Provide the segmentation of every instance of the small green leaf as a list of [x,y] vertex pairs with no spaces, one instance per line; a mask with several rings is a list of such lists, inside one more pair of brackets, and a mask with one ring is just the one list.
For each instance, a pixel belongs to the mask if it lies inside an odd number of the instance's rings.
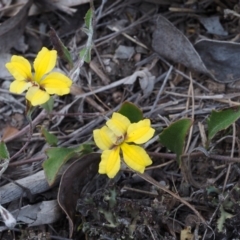
[[50,96],[49,100],[45,103],[41,105],[48,113],[51,113],[53,109],[54,104],[54,100],[52,96]]
[[163,130],[163,131],[159,136],[160,142],[166,147],[177,155],[177,161],[180,166],[181,162],[182,161],[180,161],[182,153],[183,153],[185,140],[186,136],[187,135],[192,124],[192,120],[190,119],[181,119],[173,123],[169,126]]
[[8,167],[10,160],[10,158],[8,150],[6,145],[2,140],[0,143],[0,160],[1,164],[0,171],[0,175],[1,177],[4,171],[5,173],[5,171]]
[[120,108],[118,112],[119,113],[125,116],[129,119],[131,123],[135,123],[138,122],[143,119],[143,114],[141,110],[135,105],[132,103],[128,102],[124,102]]
[[79,55],[82,60],[87,63],[90,63],[91,59],[91,54],[93,38],[93,27],[92,23],[93,19],[93,13],[92,9],[89,9],[86,14],[84,20],[85,18],[85,22],[86,28],[81,29],[88,35],[88,37],[87,42],[85,47],[80,51]]
[[50,146],[56,146],[58,142],[58,141],[57,137],[53,134],[52,134],[49,132],[43,127],[41,128],[41,132],[47,142]]
[[80,58],[84,60],[86,63],[90,63],[91,59],[91,47],[88,48],[86,47],[84,48],[80,51]]
[[43,166],[46,178],[50,186],[53,184],[56,178],[59,171],[64,164],[71,158],[76,155],[76,149],[78,148],[69,148],[57,147],[55,148],[50,148],[46,150],[46,153],[48,157],[48,159],[44,161]]
[[234,107],[226,109],[219,111],[212,111],[212,112],[207,122],[208,128],[208,141],[210,141],[218,132],[227,128],[237,120],[240,116],[240,107]]
[[116,200],[117,196],[117,193],[115,189],[111,189],[113,190],[109,190],[110,195],[109,193],[109,200],[108,198],[109,202],[109,207],[110,209],[114,209],[114,207],[115,207],[117,203],[117,198]]
[[9,159],[10,158],[8,150],[6,145],[2,140],[0,143],[0,159]]
[[89,9],[86,14],[84,18],[85,20],[85,24],[88,29],[91,29],[92,27],[93,12],[91,9]]
[[219,189],[218,189],[214,186],[208,186],[207,188],[206,186],[206,191],[207,195],[209,195],[213,193],[219,194],[220,193]]
[[69,64],[70,68],[71,69],[72,69],[74,65],[73,62],[71,54],[65,46],[64,45],[62,46],[63,50],[63,59]]

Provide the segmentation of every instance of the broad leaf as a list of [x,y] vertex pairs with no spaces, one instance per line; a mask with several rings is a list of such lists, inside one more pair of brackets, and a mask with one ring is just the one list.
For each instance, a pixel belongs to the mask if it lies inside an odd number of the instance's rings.
[[120,108],[118,112],[123,115],[127,117],[130,121],[131,123],[135,123],[138,122],[143,119],[143,114],[141,110],[135,105],[132,103],[128,102],[124,102]]
[[86,143],[74,148],[66,148],[60,147],[50,148],[46,150],[46,155],[47,153],[48,158],[43,164],[43,168],[49,185],[53,184],[62,166],[69,160],[73,157],[77,156],[79,157],[85,154],[91,153],[92,149],[90,145],[91,144],[86,144]]
[[61,180],[58,193],[58,202],[63,211],[66,213],[69,223],[69,233],[70,239],[74,231],[77,227],[76,224],[80,224],[76,217],[76,209],[78,205],[78,201],[80,196],[82,192],[88,191],[86,187],[94,178],[98,171],[99,165],[101,158],[101,153],[91,153],[93,154],[88,154],[84,156],[72,163],[70,165],[63,174]]
[[180,160],[184,149],[184,145],[186,136],[187,135],[192,124],[192,120],[190,119],[181,119],[173,123],[168,127],[163,130],[163,131],[159,136],[159,137],[161,144],[162,144],[177,155],[177,161],[179,165],[181,164]]
[[212,112],[207,122],[208,128],[208,141],[210,141],[218,132],[227,128],[237,120],[240,116],[240,107],[232,107],[234,108],[230,108],[219,111],[212,111]]
[[46,150],[46,153],[48,157],[48,159],[43,163],[43,167],[47,181],[48,181],[49,185],[52,185],[54,182],[56,178],[59,171],[64,164],[71,158],[76,155],[76,149],[78,148],[63,148],[57,147],[55,148],[50,148]]

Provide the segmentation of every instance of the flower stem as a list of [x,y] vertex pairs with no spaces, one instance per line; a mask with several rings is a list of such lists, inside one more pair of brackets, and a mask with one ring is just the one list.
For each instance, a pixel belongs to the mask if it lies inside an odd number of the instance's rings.
[[18,152],[13,155],[10,159],[11,162],[14,158],[15,158],[26,149],[31,139],[33,132],[33,126],[32,121],[31,114],[27,114],[27,116],[26,117],[29,123],[29,131],[28,138],[26,142]]

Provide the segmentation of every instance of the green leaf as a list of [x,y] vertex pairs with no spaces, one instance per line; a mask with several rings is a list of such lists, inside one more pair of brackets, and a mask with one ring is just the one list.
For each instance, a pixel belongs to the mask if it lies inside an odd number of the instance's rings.
[[60,147],[50,148],[46,150],[46,155],[47,153],[48,159],[43,163],[43,167],[47,181],[48,181],[49,185],[53,184],[62,166],[69,160],[73,157],[76,156],[81,157],[79,156],[93,152],[91,147],[89,143],[84,143],[86,144],[81,144],[80,146],[73,148],[66,148]]
[[132,103],[128,102],[124,102],[120,108],[118,112],[119,113],[125,116],[129,119],[131,123],[135,123],[138,122],[143,119],[143,114],[141,110],[135,105]]
[[2,140],[0,143],[0,159],[9,159],[10,158],[8,150],[6,145]]
[[159,136],[159,137],[161,144],[162,144],[177,155],[177,161],[179,165],[181,164],[180,160],[184,149],[184,145],[186,136],[187,135],[192,124],[192,120],[190,119],[181,119],[173,123],[168,127],[163,130],[163,131]]
[[235,122],[240,116],[240,107],[234,107],[226,109],[219,111],[212,111],[212,112],[207,122],[208,128],[208,141],[210,141],[218,132],[227,128]]
[[109,197],[108,195],[106,200],[110,201],[109,202],[109,207],[110,209],[114,209],[114,207],[115,207],[117,203],[117,198],[116,200],[117,196],[117,193],[115,189],[111,189],[113,190],[109,190]]
[[53,109],[54,104],[54,100],[52,96],[50,96],[49,100],[45,103],[41,105],[48,113],[51,113]]
[[93,12],[91,9],[89,9],[86,14],[84,18],[85,20],[85,24],[88,29],[91,29],[92,27]]
[[206,186],[206,191],[207,195],[209,195],[213,193],[219,194],[220,193],[219,189],[218,189],[214,186],[208,186],[207,188]]
[[74,65],[73,62],[71,54],[65,46],[63,44],[62,48],[63,52],[63,59],[69,64],[70,68],[71,69],[72,69]]
[[49,132],[43,127],[41,128],[41,132],[47,142],[50,146],[56,146],[58,142],[58,141],[57,137],[53,134],[52,134]]
[[82,59],[87,63],[89,63],[91,60],[91,47],[88,48],[86,47],[84,48],[80,51],[80,58]]
[[110,224],[106,224],[104,225],[110,228],[116,228],[119,224],[116,220],[114,213],[114,211],[105,210],[104,208],[100,207],[98,210],[99,212],[103,214],[105,218],[109,223]]
[[50,148],[46,150],[46,153],[48,157],[48,159],[44,161],[43,166],[46,178],[50,186],[53,184],[56,178],[59,171],[64,164],[71,158],[76,155],[76,149],[78,148],[69,148],[57,147],[55,148]]
[[10,158],[8,150],[6,145],[2,140],[0,143],[0,160],[1,164],[0,171],[0,175],[1,177],[4,171],[5,173],[5,171],[8,167],[10,160]]
[[[82,155],[85,154],[92,153],[93,151],[93,150],[90,143],[84,143],[86,144],[81,144],[76,150],[76,152],[82,154]],[[92,144],[94,144],[93,142]]]
[[89,9],[84,17],[85,21],[86,28],[81,29],[88,35],[88,37],[87,42],[85,47],[80,51],[79,55],[82,60],[87,63],[90,63],[91,59],[91,54],[93,38],[93,27],[92,23],[93,19],[93,13],[92,9]]

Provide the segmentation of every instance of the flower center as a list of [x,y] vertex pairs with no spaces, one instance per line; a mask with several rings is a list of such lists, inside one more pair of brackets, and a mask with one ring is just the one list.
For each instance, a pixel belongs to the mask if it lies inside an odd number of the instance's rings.
[[35,80],[33,74],[31,79],[27,79],[29,80],[27,81],[32,83],[32,86],[39,86],[39,85]]
[[120,145],[124,140],[124,136],[123,135],[121,136],[117,136],[116,140],[114,144],[116,145]]

